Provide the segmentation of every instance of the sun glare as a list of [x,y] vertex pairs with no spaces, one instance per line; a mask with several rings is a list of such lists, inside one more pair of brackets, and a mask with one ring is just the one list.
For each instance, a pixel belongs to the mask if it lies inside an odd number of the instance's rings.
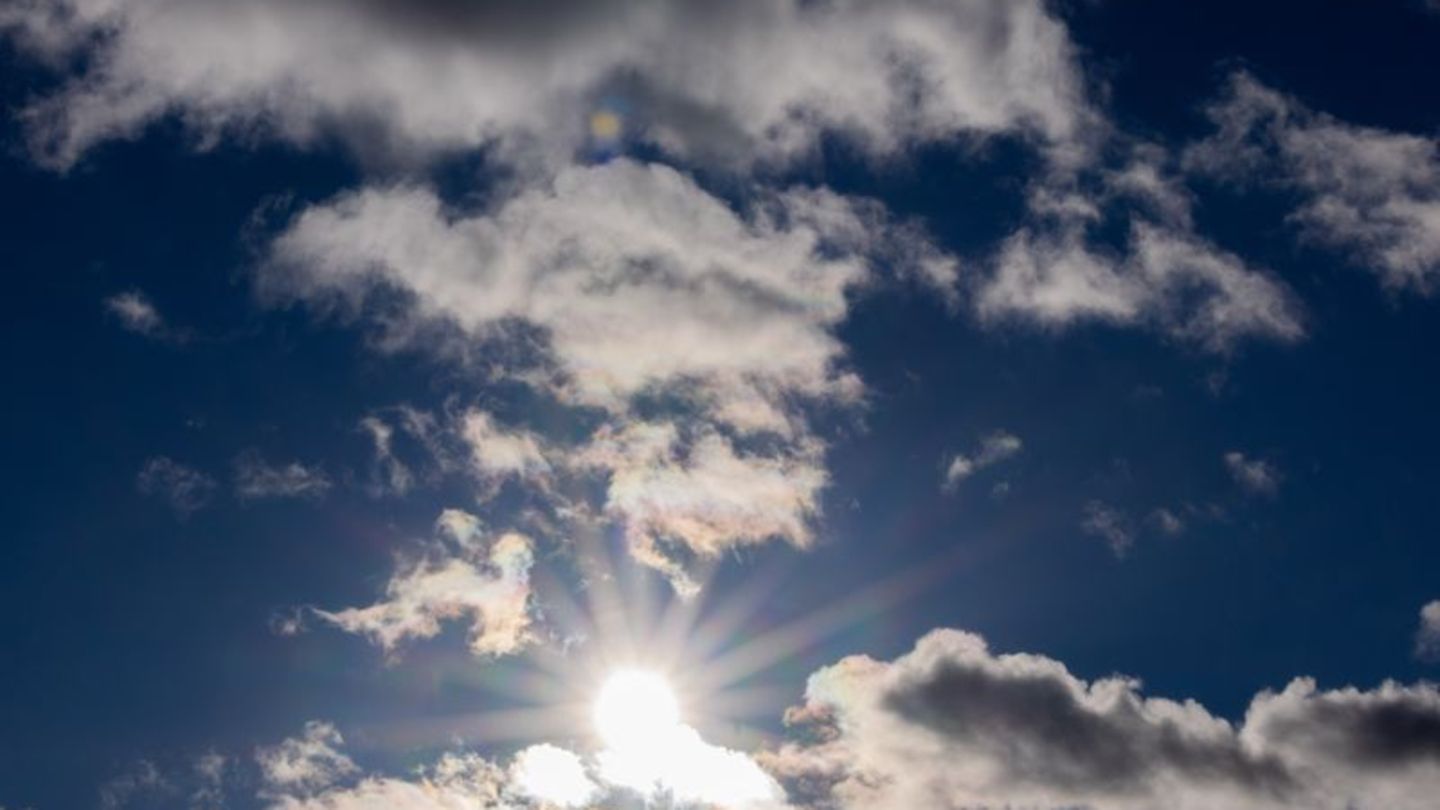
[[620,750],[632,750],[649,748],[662,744],[680,724],[679,706],[672,689],[663,677],[656,673],[642,670],[623,670],[613,674],[607,679],[595,702],[595,728],[607,746]]

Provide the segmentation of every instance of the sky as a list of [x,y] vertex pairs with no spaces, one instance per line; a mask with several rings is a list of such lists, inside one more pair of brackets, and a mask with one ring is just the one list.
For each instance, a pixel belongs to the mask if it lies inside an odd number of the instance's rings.
[[555,810],[562,808],[1266,810],[1424,810],[1440,788],[1440,374],[1440,5],[1420,1],[1161,4],[1107,0],[673,0],[18,0],[0,7],[0,329],[6,384],[0,400],[0,809]]

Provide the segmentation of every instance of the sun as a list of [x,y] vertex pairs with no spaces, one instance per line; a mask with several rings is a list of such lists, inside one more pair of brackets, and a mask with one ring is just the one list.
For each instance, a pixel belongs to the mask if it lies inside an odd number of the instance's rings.
[[605,744],[612,749],[633,751],[661,746],[681,724],[679,705],[673,690],[662,675],[648,670],[628,669],[614,672],[606,680],[595,701],[594,716],[596,730]]

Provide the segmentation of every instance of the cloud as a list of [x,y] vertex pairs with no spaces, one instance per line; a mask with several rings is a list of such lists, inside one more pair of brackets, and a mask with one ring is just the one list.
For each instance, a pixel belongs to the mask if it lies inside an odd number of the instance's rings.
[[508,777],[516,793],[545,804],[563,807],[582,807],[588,805],[601,791],[600,787],[591,779],[581,758],[572,752],[549,744],[540,744],[521,750],[509,768]]
[[164,456],[157,456],[149,459],[143,464],[137,476],[137,488],[144,495],[164,498],[179,517],[186,517],[204,507],[210,500],[216,488],[216,482],[206,474]]
[[563,160],[578,150],[602,150],[617,138],[647,144],[682,158],[734,163],[786,161],[813,152],[823,132],[839,132],[867,153],[887,157],[914,143],[1020,131],[1052,144],[1071,140],[1089,117],[1068,33],[1039,0],[812,4],[778,0],[725,3],[606,0],[530,4],[322,0],[298,5],[280,0],[175,2],[171,0],[23,2],[0,13],[0,31],[48,65],[77,67],[57,91],[24,110],[35,155],[52,166],[66,168],[98,142],[132,138],[160,119],[178,118],[204,147],[224,136],[272,138],[307,146],[337,132],[363,150],[419,154],[488,147],[515,160]]
[[1047,234],[1024,229],[1007,239],[998,259],[998,272],[979,298],[979,312],[988,321],[1022,316],[1045,327],[1058,328],[1085,321],[1154,327],[1165,333],[1221,353],[1243,338],[1267,338],[1289,343],[1305,334],[1289,292],[1278,282],[1247,267],[1240,258],[1194,237],[1139,223],[1131,228],[1128,252],[1118,256],[1107,250],[1092,248],[1075,232]]
[[1378,275],[1386,288],[1431,294],[1440,280],[1440,147],[1435,138],[1354,125],[1311,110],[1296,99],[1268,87],[1245,72],[1233,74],[1223,95],[1207,110],[1216,133],[1189,148],[1185,161],[1191,170],[1244,185],[1271,184],[1298,194],[1300,201],[1291,218],[1307,242],[1342,251]]
[[1125,512],[1109,504],[1099,500],[1091,500],[1084,504],[1081,528],[1086,534],[1097,536],[1103,539],[1117,558],[1124,558],[1135,543],[1135,532],[1132,519]]
[[[305,787],[276,792],[271,784],[263,795],[272,810],[369,810],[373,808],[403,808],[409,810],[572,808],[599,806],[658,806],[728,810],[786,810],[783,791],[748,755],[705,743],[693,729],[678,724],[662,749],[648,747],[642,752],[605,748],[588,757],[545,742],[518,751],[507,767],[471,752],[444,753],[434,764],[417,769],[411,777],[363,775],[351,767],[316,789]],[[309,747],[312,725],[334,732],[327,724],[310,724],[305,738],[288,740],[279,747]],[[323,744],[323,755],[344,757],[329,746],[337,737]]]
[[440,632],[442,622],[463,619],[470,620],[469,648],[475,655],[494,656],[516,653],[531,640],[530,571],[534,561],[531,540],[514,532],[482,539],[478,519],[459,510],[446,510],[437,522],[440,540],[414,559],[401,559],[385,589],[385,599],[370,606],[333,611],[313,609],[313,615],[346,631],[366,635],[393,657],[403,641],[412,638],[431,638]]
[[1253,459],[1238,451],[1229,451],[1224,454],[1223,459],[1226,467],[1234,481],[1249,493],[1273,497],[1278,491],[1281,475],[1277,467],[1271,462],[1261,459]]
[[1170,536],[1174,536],[1183,532],[1185,528],[1185,522],[1170,509],[1161,507],[1152,510],[1149,516],[1149,521],[1160,533]]
[[1440,600],[1436,600],[1425,605],[1420,612],[1420,622],[1415,639],[1415,656],[1423,661],[1434,662],[1440,661]]
[[166,322],[154,304],[143,292],[134,290],[112,295],[104,301],[105,308],[128,330],[149,337],[165,337],[169,332]]
[[370,439],[373,457],[367,489],[375,497],[406,495],[415,487],[448,470],[452,464],[449,451],[444,445],[444,428],[435,414],[402,405],[368,415],[359,420],[358,429]]
[[814,539],[809,520],[819,512],[818,493],[827,481],[817,442],[808,442],[772,455],[739,452],[733,442],[712,429],[703,429],[687,439],[674,423],[634,422],[618,430],[601,429],[574,462],[583,467],[607,472],[605,511],[622,522],[631,553],[637,560],[666,574],[682,594],[693,594],[697,588],[670,546],[679,545],[690,554],[712,560],[728,549],[781,538],[798,547],[807,547]]
[[955,488],[961,481],[980,470],[1018,454],[1023,446],[1022,440],[1018,437],[1000,429],[983,437],[977,450],[970,455],[955,454],[945,466],[943,486],[946,490]]
[[856,656],[813,674],[807,685],[805,703],[786,714],[791,724],[809,733],[809,741],[789,743],[761,758],[803,806],[876,810],[924,807],[940,810],[998,806],[1134,810],[1242,807],[1254,810],[1419,810],[1432,804],[1440,776],[1440,694],[1432,684],[1408,687],[1387,683],[1374,690],[1321,691],[1308,679],[1297,679],[1280,693],[1260,692],[1238,729],[1197,703],[1143,696],[1139,682],[1119,676],[1088,682],[1075,677],[1060,662],[1038,655],[992,653],[980,636],[943,629],[924,637],[912,651],[889,663]]
[[550,465],[541,449],[542,439],[529,431],[504,429],[496,425],[491,415],[477,409],[469,409],[461,418],[460,433],[470,452],[470,459],[473,471],[482,481],[497,482],[512,478],[543,485],[551,473]]
[[254,450],[242,453],[235,461],[234,485],[237,496],[244,500],[287,498],[304,498],[313,499],[322,497],[331,489],[332,483],[322,470],[294,461],[278,466],[271,466]]
[[109,780],[101,785],[99,793],[99,805],[102,810],[117,810],[129,806],[139,798],[153,799],[173,792],[174,787],[160,772],[154,763],[147,760],[140,760],[125,772]]
[[313,795],[355,773],[359,770],[350,758],[336,749],[344,743],[343,737],[332,724],[319,721],[306,722],[303,737],[287,739],[277,745],[258,749],[255,756],[264,784],[263,795]]
[[[902,270],[909,263],[937,261],[938,253],[906,228],[903,242],[890,233],[891,223],[875,205],[811,188],[759,193],[738,211],[670,167],[619,159],[602,166],[567,168],[552,183],[518,192],[476,215],[449,210],[428,190],[402,187],[357,192],[303,212],[273,243],[259,283],[270,300],[300,300],[374,323],[388,345],[404,346],[437,324],[460,332],[469,345],[515,345],[517,323],[531,330],[521,343],[529,350],[487,353],[518,358],[501,372],[572,408],[599,410],[606,420],[583,444],[547,443],[519,426],[500,429],[489,415],[475,410],[460,420],[472,467],[483,479],[517,475],[533,483],[560,467],[608,474],[606,512],[623,520],[640,558],[687,586],[681,560],[661,551],[668,543],[688,555],[715,556],[729,547],[772,538],[808,545],[818,489],[824,484],[823,448],[805,416],[807,406],[854,407],[863,388],[843,367],[843,348],[832,332],[848,312],[847,293],[874,278],[874,265]],[[411,482],[390,451],[393,432],[373,419],[365,424],[397,488]]]

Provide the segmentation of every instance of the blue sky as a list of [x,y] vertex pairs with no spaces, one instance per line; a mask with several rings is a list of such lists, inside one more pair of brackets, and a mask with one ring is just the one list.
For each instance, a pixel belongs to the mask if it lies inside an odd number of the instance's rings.
[[[889,2],[604,3],[50,0],[0,10],[3,313],[5,538],[0,556],[0,808],[727,807],[766,808],[1425,808],[1440,785],[1440,517],[1436,513],[1440,255],[1439,12],[1424,3],[1137,4],[893,0]],[[679,711],[619,735],[591,717],[615,671],[658,671],[677,695]]]

